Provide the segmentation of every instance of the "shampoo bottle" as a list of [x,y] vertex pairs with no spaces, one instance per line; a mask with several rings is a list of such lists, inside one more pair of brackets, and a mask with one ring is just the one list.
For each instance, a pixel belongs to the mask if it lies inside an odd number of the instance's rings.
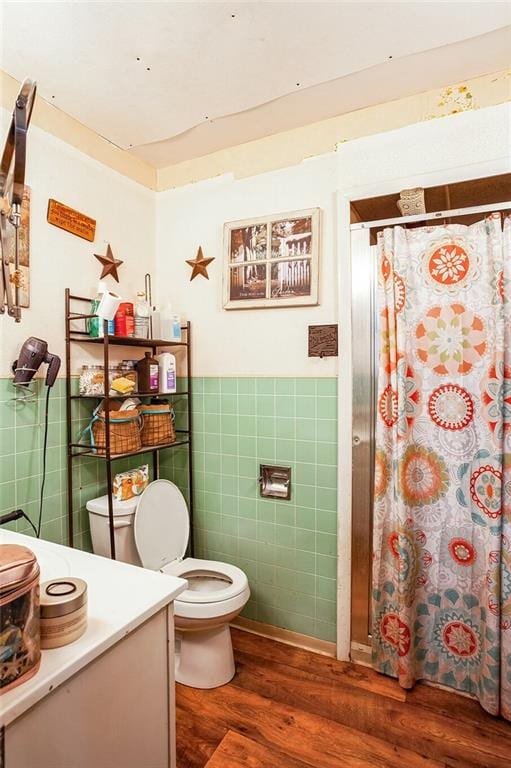
[[170,353],[166,352],[156,356],[159,367],[159,388],[161,393],[175,393],[177,389],[176,364],[176,357]]

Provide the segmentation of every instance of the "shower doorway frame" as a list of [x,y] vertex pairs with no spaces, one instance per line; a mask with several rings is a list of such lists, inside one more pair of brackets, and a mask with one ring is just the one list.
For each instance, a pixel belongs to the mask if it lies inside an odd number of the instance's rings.
[[[339,347],[342,351],[339,358],[338,401],[338,556],[337,589],[337,659],[370,663],[370,588],[372,549],[371,531],[372,503],[368,505],[372,492],[372,472],[374,449],[375,382],[364,383],[363,377],[370,373],[376,352],[371,340],[368,356],[359,340],[365,335],[366,343],[375,336],[370,324],[375,312],[368,313],[367,308],[374,310],[375,265],[370,243],[370,228],[438,219],[456,216],[511,209],[511,202],[442,211],[422,215],[355,223],[351,224],[351,203],[356,200],[392,194],[409,187],[430,187],[510,173],[508,158],[503,161],[489,161],[460,166],[452,166],[437,172],[415,173],[405,177],[382,180],[374,185],[357,187],[337,192],[337,219],[339,223],[337,248],[342,269],[338,269],[339,320]],[[357,502],[360,488],[366,505],[361,514]]]

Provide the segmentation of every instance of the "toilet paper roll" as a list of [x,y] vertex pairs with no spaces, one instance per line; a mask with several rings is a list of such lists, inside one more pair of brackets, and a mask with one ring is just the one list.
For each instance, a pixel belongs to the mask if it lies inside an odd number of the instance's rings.
[[102,319],[108,321],[113,320],[116,312],[122,300],[120,296],[110,291],[106,291],[103,295],[96,311],[97,316]]

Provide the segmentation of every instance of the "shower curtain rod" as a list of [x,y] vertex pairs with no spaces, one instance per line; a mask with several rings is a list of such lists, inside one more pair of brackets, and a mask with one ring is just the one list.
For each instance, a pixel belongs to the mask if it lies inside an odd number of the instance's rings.
[[508,210],[511,210],[511,202],[503,202],[487,205],[475,206],[444,211],[435,212],[388,219],[383,219],[367,222],[359,222],[350,225],[350,230],[369,229],[378,226],[384,225],[388,226],[396,224],[402,224],[439,219],[457,216],[463,216],[480,213]]

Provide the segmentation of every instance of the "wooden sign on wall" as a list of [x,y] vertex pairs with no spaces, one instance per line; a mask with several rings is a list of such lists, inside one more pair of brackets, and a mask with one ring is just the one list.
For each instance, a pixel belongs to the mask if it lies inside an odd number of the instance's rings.
[[325,357],[338,355],[338,328],[337,324],[331,324],[327,325],[315,325],[309,326],[308,347],[308,357]]
[[53,199],[49,199],[48,204],[47,219],[48,223],[67,231],[88,241],[93,242],[95,238],[96,221],[89,217]]

